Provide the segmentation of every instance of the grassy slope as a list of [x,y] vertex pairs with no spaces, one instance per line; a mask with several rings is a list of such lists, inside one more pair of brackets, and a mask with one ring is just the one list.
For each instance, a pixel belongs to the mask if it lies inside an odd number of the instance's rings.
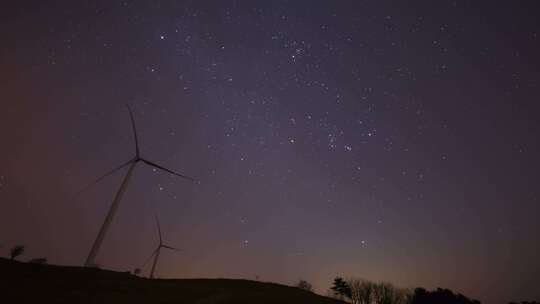
[[7,303],[181,303],[200,304],[223,303],[276,303],[285,304],[289,303],[330,304],[340,304],[344,303],[295,288],[277,284],[243,280],[221,279],[166,279],[152,280],[136,277],[126,273],[76,267],[45,265],[34,265],[25,263],[15,262],[0,258],[0,303]]

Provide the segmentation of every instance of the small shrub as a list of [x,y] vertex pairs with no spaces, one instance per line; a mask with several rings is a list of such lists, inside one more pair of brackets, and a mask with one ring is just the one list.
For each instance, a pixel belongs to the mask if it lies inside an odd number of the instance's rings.
[[14,260],[18,257],[23,254],[25,250],[25,246],[21,245],[17,245],[13,247],[12,247],[10,251],[10,259],[13,260]]
[[296,285],[296,287],[310,292],[313,292],[313,288],[312,284],[311,284],[305,280],[299,280],[299,281]]

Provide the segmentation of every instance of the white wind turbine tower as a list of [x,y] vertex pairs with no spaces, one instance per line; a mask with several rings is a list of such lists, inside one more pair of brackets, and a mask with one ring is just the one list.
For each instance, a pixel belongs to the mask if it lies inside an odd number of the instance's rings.
[[154,258],[150,274],[150,278],[154,278],[154,274],[155,270],[161,251],[162,248],[178,251],[180,251],[179,249],[163,244],[162,235],[158,218],[156,217],[156,221],[158,230],[159,238],[159,243],[155,251],[153,252],[152,256],[154,256]]
[[114,217],[124,193],[127,187],[136,165],[141,162],[152,167],[194,182],[195,179],[173,171],[141,157],[139,149],[138,136],[132,112],[128,104],[127,107],[129,113],[134,136],[135,150],[135,156],[130,160],[120,165],[102,176],[93,182],[91,185],[98,183],[106,177],[123,168],[128,166],[128,170],[120,186],[112,203],[96,238],[85,262],[85,266],[92,267],[95,265],[94,261],[99,252],[99,251],[108,229]]

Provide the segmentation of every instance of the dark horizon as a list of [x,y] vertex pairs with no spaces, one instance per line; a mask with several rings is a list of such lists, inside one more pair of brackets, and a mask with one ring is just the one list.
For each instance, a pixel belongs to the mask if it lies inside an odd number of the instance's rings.
[[166,243],[183,251],[162,253],[156,274],[163,277],[222,277],[256,279],[289,284],[305,278],[323,295],[336,276],[388,281],[400,287],[448,288],[488,304],[539,300],[540,250],[539,194],[540,2],[528,1],[502,3],[453,1],[393,3],[386,1],[235,1],[215,3],[210,1],[55,1],[49,2],[21,1],[0,6],[0,97],[2,108],[0,112],[0,256],[7,256],[10,246],[24,244],[28,257],[45,256],[53,264],[82,265],[126,171],[121,171],[78,194],[89,182],[134,156],[130,120],[124,105],[130,104],[137,124],[141,154],[160,165],[195,178],[196,183],[142,166],[137,167],[97,259],[102,268],[127,271],[141,266],[158,244],[154,215],[158,214]]

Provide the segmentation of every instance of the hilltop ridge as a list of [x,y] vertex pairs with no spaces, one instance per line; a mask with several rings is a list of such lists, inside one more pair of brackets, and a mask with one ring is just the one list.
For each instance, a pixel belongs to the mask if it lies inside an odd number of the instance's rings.
[[0,257],[0,274],[2,278],[2,293],[1,298],[21,303],[191,303],[209,304],[226,303],[266,303],[295,304],[299,303],[322,304],[343,304],[343,302],[322,296],[297,288],[278,284],[236,279],[150,279],[138,277],[127,272],[120,272],[91,268],[51,265],[41,265],[12,261]]

